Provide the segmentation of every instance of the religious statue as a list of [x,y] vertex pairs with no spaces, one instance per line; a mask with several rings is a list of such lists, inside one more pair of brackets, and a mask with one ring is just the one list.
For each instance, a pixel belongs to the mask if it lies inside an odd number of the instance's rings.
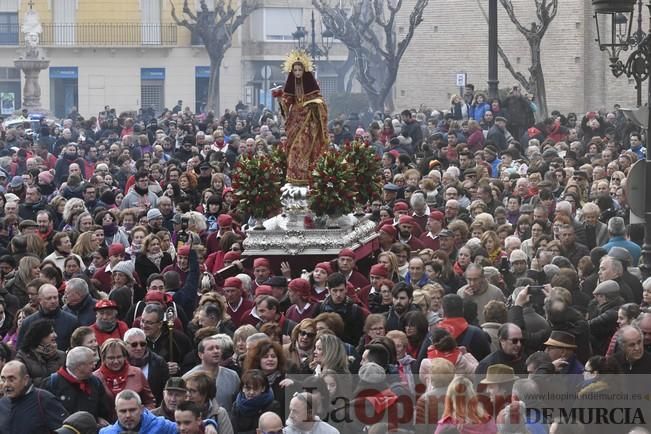
[[304,186],[308,184],[310,171],[317,160],[327,148],[329,141],[327,126],[327,108],[320,91],[319,86],[313,74],[313,64],[309,55],[305,51],[292,50],[283,65],[283,71],[289,75],[283,89],[275,89],[272,94],[278,99],[282,116],[285,120],[285,129],[287,137],[287,183],[295,186]]
[[38,47],[40,39],[40,35],[43,31],[38,15],[35,10],[29,9],[25,15],[21,29],[25,36],[26,48],[26,58],[32,58],[30,59],[38,58],[39,53]]

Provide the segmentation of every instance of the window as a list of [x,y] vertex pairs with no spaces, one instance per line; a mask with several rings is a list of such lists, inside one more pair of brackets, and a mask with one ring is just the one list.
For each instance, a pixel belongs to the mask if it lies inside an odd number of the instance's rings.
[[332,95],[336,94],[337,88],[337,77],[318,77],[317,79],[319,83],[322,95],[326,98],[330,97]]
[[299,8],[264,8],[264,39],[267,41],[294,41],[292,34],[296,31],[297,26],[303,26],[303,10]]
[[0,13],[0,45],[18,45],[19,34],[18,13],[8,12]]

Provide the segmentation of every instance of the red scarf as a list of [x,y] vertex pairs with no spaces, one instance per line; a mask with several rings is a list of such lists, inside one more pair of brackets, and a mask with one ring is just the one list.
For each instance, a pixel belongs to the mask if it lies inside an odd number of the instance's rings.
[[84,393],[89,396],[91,395],[92,391],[90,384],[87,380],[80,380],[71,375],[65,368],[66,367],[62,367],[58,369],[57,374],[64,378],[67,381],[80,389]]
[[460,354],[460,350],[457,348],[451,351],[443,352],[438,350],[433,346],[428,347],[427,355],[428,359],[441,358],[447,360],[456,366],[456,364]]
[[120,371],[113,371],[109,369],[106,365],[102,363],[100,367],[100,371],[104,377],[106,386],[111,390],[114,395],[120,392],[125,388],[128,376],[129,367],[130,367],[129,363],[126,360],[123,367]]

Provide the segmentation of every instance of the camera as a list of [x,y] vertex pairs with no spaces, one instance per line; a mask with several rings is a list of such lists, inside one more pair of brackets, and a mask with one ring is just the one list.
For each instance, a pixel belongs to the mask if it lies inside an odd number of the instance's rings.
[[189,226],[189,218],[185,217],[182,217],[181,220],[181,229],[183,230],[187,230]]

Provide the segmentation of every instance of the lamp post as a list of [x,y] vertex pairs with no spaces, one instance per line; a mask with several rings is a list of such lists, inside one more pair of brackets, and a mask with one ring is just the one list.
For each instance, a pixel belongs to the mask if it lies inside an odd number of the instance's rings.
[[[650,31],[644,34],[639,27],[635,36],[631,37],[634,9],[636,0],[591,0],[595,11],[594,16],[597,28],[597,41],[601,50],[608,52],[611,63],[610,67],[615,78],[624,75],[635,80],[639,101],[641,98],[641,83],[647,80],[651,74],[651,18],[650,22]],[[644,162],[644,212],[645,230],[644,243],[642,249],[643,262],[642,271],[645,277],[651,275],[651,129],[651,110],[648,111],[645,139],[646,147],[646,158]],[[625,62],[619,59],[620,52],[629,50],[634,49],[627,58]],[[651,108],[651,84],[647,92],[647,108]],[[648,0],[647,6],[651,14],[651,0]],[[638,12],[641,18],[641,5]],[[638,22],[642,23],[639,17]]]
[[489,98],[498,98],[498,86],[499,82],[498,75],[498,60],[497,62],[498,52],[497,48],[498,42],[498,28],[497,5],[497,0],[489,0],[488,13],[488,25],[489,29],[488,42],[488,90]]
[[310,24],[311,24],[311,39],[308,44],[307,38],[308,34],[304,26],[297,26],[296,30],[292,35],[297,42],[298,49],[299,48],[307,51],[315,62],[322,57],[328,57],[328,53],[332,46],[334,35],[332,32],[327,29],[321,33],[321,45],[317,44],[316,35],[316,31],[314,11],[312,10]]

